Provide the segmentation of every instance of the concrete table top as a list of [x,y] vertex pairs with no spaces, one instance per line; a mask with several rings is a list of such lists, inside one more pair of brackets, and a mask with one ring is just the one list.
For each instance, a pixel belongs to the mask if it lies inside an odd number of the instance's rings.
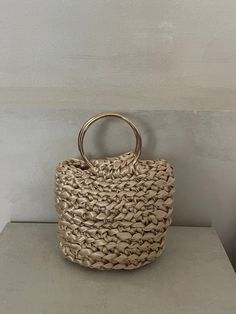
[[236,314],[236,285],[235,274],[216,233],[213,228],[191,227],[170,227],[166,249],[161,257],[152,264],[134,271],[99,271],[83,268],[64,259],[58,250],[55,224],[29,223],[9,223],[0,236],[0,314],[7,314],[88,314],[92,313],[127,314],[151,313],[166,314]]

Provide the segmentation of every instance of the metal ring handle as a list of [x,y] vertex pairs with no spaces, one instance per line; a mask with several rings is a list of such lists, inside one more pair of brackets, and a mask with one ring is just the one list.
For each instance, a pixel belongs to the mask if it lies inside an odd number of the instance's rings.
[[134,152],[135,156],[133,163],[134,164],[136,163],[139,158],[140,154],[141,154],[142,142],[141,136],[139,131],[132,121],[120,114],[116,113],[106,112],[108,113],[102,113],[95,116],[91,118],[86,122],[82,126],[78,136],[78,146],[81,156],[86,163],[91,167],[95,167],[92,163],[88,158],[84,152],[83,143],[85,134],[91,124],[100,119],[106,117],[116,117],[128,123],[132,129],[136,138],[136,144]]

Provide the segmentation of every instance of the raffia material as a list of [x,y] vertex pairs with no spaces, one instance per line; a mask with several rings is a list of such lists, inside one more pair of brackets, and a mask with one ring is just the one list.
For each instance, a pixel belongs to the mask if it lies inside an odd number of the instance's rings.
[[134,166],[132,162],[134,157],[133,153],[128,153],[115,158],[108,158],[104,160],[94,160],[94,168],[88,168],[84,161],[75,159],[65,161],[59,164],[56,170],[56,206],[59,214],[58,233],[60,246],[65,257],[71,261],[91,268],[102,269],[134,269],[149,263],[163,252],[167,229],[171,222],[171,218],[174,188],[174,180],[172,168],[166,160],[139,160]]

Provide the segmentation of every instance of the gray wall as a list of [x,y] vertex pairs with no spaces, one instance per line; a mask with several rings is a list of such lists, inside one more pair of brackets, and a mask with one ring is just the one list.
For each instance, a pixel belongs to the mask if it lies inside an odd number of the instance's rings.
[[93,92],[115,88],[117,92],[140,90],[146,95],[153,92],[153,88],[170,86],[175,87],[189,86],[215,88],[236,88],[236,72],[232,68],[236,60],[236,22],[235,18],[236,2],[232,0],[223,1],[219,0],[179,0],[175,1],[165,0],[43,0],[0,0],[0,63],[1,67],[0,76],[0,86],[61,86],[93,88]]
[[[236,228],[236,143],[235,139],[236,117],[236,112],[203,111],[145,110],[133,111],[126,114],[134,120],[142,132],[144,144],[142,158],[165,158],[170,160],[174,166],[177,179],[176,184],[176,199],[174,217],[174,224],[202,226],[213,225],[219,234],[233,262],[235,258]],[[34,108],[34,106],[25,110],[9,107],[1,114],[0,133],[2,133],[0,163],[2,169],[0,178],[1,186],[0,196],[3,209],[2,220],[9,218],[15,221],[56,221],[56,216],[53,201],[53,178],[55,166],[59,161],[69,158],[78,157],[77,144],[77,134],[82,122],[97,112],[102,111],[100,107],[95,111],[76,109]],[[132,131],[120,122],[104,121],[92,127],[86,138],[85,145],[86,150],[94,157],[103,157],[107,155],[114,155],[132,149],[134,142]],[[116,111],[118,107],[114,106]]]
[[[56,216],[53,204],[53,176],[55,165],[61,160],[78,155],[76,144],[77,133],[82,122],[95,113],[107,110],[127,113],[137,124],[142,132],[144,141],[143,158],[168,158],[175,167],[177,179],[174,223],[188,225],[213,225],[217,230],[232,261],[236,266],[236,233],[236,178],[236,73],[235,69],[236,55],[236,21],[235,16],[236,2],[229,0],[225,2],[218,0],[192,1],[137,0],[133,1],[99,0],[30,1],[0,0],[0,150],[0,185],[1,210],[0,215],[0,228],[9,220],[20,221],[55,221]],[[111,123],[106,122],[88,135],[86,148],[95,156],[118,153],[130,149],[133,143],[132,133],[118,122],[113,129]]]

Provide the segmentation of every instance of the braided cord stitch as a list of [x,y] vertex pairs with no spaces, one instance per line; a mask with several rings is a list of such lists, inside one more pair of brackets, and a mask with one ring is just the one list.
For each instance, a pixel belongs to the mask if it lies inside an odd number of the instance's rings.
[[60,247],[66,258],[81,265],[98,269],[134,269],[149,263],[162,253],[165,247],[166,233],[171,221],[174,187],[174,180],[173,169],[166,160],[138,160],[134,165],[132,161],[135,157],[133,153],[127,153],[118,157],[92,161],[94,168],[88,168],[84,161],[76,159],[66,160],[59,164],[56,170],[56,207],[59,215],[58,234]]

